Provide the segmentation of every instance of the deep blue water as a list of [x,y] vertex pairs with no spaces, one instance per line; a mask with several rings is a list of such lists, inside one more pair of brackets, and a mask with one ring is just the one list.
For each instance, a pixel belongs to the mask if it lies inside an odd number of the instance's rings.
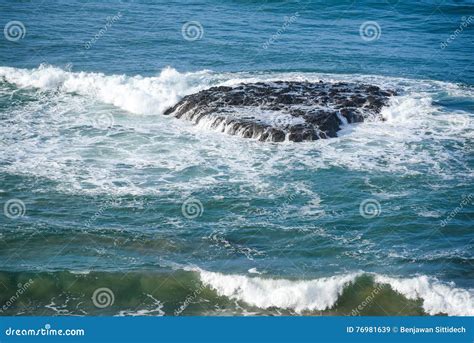
[[[226,314],[350,314],[369,295],[376,296],[361,314],[427,314],[474,315],[473,220],[474,6],[471,1],[343,1],[332,3],[315,1],[81,2],[0,2],[0,27],[6,28],[0,40],[0,203],[4,210],[0,220],[0,305],[7,304],[4,314]],[[399,92],[382,112],[385,120],[346,126],[336,138],[312,142],[275,144],[230,136],[161,115],[184,96],[215,85],[275,80],[342,81],[372,83]],[[91,302],[95,289],[110,288],[115,302],[103,309]],[[8,300],[31,278],[31,286],[14,302]],[[368,24],[369,34],[359,32]]]
[[[409,1],[339,1],[335,4],[319,1],[229,1],[225,3],[201,1],[131,2],[83,2],[59,1],[54,4],[29,2],[3,1],[1,5],[2,25],[11,20],[21,20],[27,28],[26,38],[16,45],[3,40],[0,46],[3,65],[34,69],[42,62],[62,67],[72,62],[75,71],[95,71],[109,74],[156,75],[163,67],[171,66],[180,71],[195,71],[205,69],[217,71],[310,71],[334,73],[371,74],[413,78],[442,80],[472,84],[473,80],[472,51],[473,47],[472,30],[468,28],[445,49],[439,48],[461,24],[462,18],[472,16],[473,4],[469,1],[433,1],[413,3]],[[203,39],[191,42],[183,40],[181,26],[188,21],[199,21],[204,29]],[[380,39],[366,44],[359,36],[360,25],[367,21],[376,21],[381,29]],[[122,16],[90,50],[84,49],[84,44],[94,37],[108,20],[119,12]],[[300,14],[268,49],[261,48],[284,25],[285,17],[290,18],[296,13]]]

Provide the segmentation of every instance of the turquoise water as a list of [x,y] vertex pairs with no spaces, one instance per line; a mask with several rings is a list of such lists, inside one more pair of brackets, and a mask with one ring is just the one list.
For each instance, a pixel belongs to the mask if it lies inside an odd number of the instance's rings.
[[[38,4],[5,1],[0,4],[0,25],[18,21],[19,37],[5,31],[0,40],[0,206],[0,306],[1,314],[86,315],[251,315],[309,314],[370,315],[423,314],[474,315],[473,182],[474,45],[474,6],[467,1],[375,2],[254,1],[141,3],[63,2]],[[161,114],[184,96],[213,86],[276,80],[341,81],[366,82],[399,92],[381,112],[385,120],[345,126],[337,138],[312,142],[275,144],[226,135]],[[106,306],[101,306],[96,291],[102,294]],[[364,25],[376,31],[361,32]]]

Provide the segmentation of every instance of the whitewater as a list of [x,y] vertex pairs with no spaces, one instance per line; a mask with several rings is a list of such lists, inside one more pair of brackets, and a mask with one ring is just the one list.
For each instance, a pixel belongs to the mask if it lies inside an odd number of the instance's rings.
[[[472,257],[462,234],[468,234],[473,201],[462,203],[472,185],[472,161],[474,88],[450,82],[393,77],[305,72],[219,72],[208,70],[181,72],[169,66],[154,76],[69,71],[56,66],[44,65],[31,69],[0,67],[1,141],[0,170],[3,180],[0,189],[4,196],[25,199],[26,213],[22,223],[5,222],[3,236],[9,243],[8,251],[23,252],[20,264],[6,257],[2,270],[13,278],[39,270],[49,278],[85,280],[97,272],[99,279],[113,276],[118,271],[128,270],[132,275],[177,262],[184,273],[175,279],[198,290],[195,301],[208,301],[226,313],[254,314],[309,313],[336,310],[357,287],[388,285],[390,290],[382,295],[391,301],[412,301],[425,314],[474,315],[474,292],[468,274]],[[335,138],[306,142],[261,142],[221,133],[205,120],[196,125],[162,114],[185,96],[215,86],[234,86],[242,83],[321,80],[369,83],[398,91],[380,113],[383,119],[345,125]],[[173,313],[182,304],[148,288],[147,276],[142,276],[139,297],[151,298],[149,307],[134,309],[125,307],[113,315],[160,315]],[[199,216],[182,216],[182,204],[193,198]],[[373,211],[361,216],[362,200],[376,200]],[[74,296],[60,298],[69,314],[74,314]],[[75,243],[52,260],[51,255],[69,238]],[[272,113],[253,109],[252,115],[271,118]],[[56,302],[43,301],[37,306],[58,309]],[[150,284],[164,283],[158,276]],[[349,314],[353,305],[341,306]],[[439,224],[448,218],[447,229]],[[457,207],[456,216],[446,216]],[[35,255],[25,252],[35,246]],[[66,269],[75,274],[61,274]],[[29,236],[26,247],[21,243]]]

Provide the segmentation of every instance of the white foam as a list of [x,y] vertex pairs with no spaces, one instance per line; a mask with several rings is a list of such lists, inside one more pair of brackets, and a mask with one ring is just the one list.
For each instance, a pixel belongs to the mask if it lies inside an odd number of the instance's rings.
[[[151,305],[147,305],[148,308],[132,310],[122,310],[116,315],[117,317],[128,316],[164,316],[165,312],[163,311],[163,307],[164,307],[163,303],[158,300],[151,295],[150,294],[146,294],[148,298],[149,298],[153,301]],[[145,304],[141,304],[142,307]]]
[[32,87],[44,90],[53,90],[58,89],[64,92],[76,93],[95,98],[105,103],[113,105],[134,114],[160,114],[165,110],[176,103],[183,95],[197,91],[205,87],[206,83],[194,82],[201,80],[201,76],[206,74],[206,71],[195,73],[180,73],[172,68],[164,68],[157,77],[150,77],[118,75],[106,75],[101,73],[71,72],[55,67],[42,65],[38,68],[30,70],[5,67],[0,67],[0,77],[4,77],[7,81],[21,87]]
[[216,291],[219,295],[228,297],[228,298],[242,301],[250,305],[265,309],[274,307],[284,309],[290,309],[300,313],[304,311],[323,310],[332,308],[341,294],[345,286],[353,282],[358,275],[357,273],[305,281],[296,281],[281,279],[266,279],[259,277],[249,277],[241,275],[227,275],[219,273],[200,270],[200,277],[202,282]]
[[402,294],[407,298],[412,300],[423,299],[423,308],[425,312],[431,315],[442,314],[447,314],[451,316],[474,316],[474,293],[472,289],[468,290],[460,288],[456,288],[453,283],[442,283],[435,278],[431,278],[427,276],[420,276],[406,279],[389,277],[380,275],[375,275],[375,282],[390,285],[392,289]]
[[[27,175],[55,180],[59,191],[70,193],[153,194],[164,192],[189,192],[221,184],[224,176],[247,186],[244,192],[267,197],[298,191],[307,181],[288,178],[293,169],[313,171],[334,167],[360,171],[371,171],[412,175],[428,172],[446,178],[463,177],[472,175],[463,149],[450,149],[443,140],[451,140],[462,146],[468,146],[468,140],[473,138],[473,122],[467,113],[452,113],[434,105],[433,97],[436,92],[446,92],[447,85],[436,81],[421,81],[382,77],[295,73],[270,73],[266,74],[197,72],[193,73],[180,73],[171,68],[166,68],[157,76],[147,77],[64,71],[56,67],[43,66],[31,70],[0,67],[0,77],[21,87],[28,87],[38,100],[8,109],[9,120],[0,128],[4,153],[0,157],[0,169],[15,174]],[[215,85],[277,80],[316,81],[320,79],[335,81],[358,81],[374,83],[384,87],[401,88],[406,94],[393,99],[388,107],[382,111],[387,121],[345,125],[338,138],[300,143],[287,142],[277,145],[217,134],[212,130],[159,114],[165,108],[174,104],[181,96]],[[197,178],[178,177],[191,169],[196,169]],[[140,172],[149,168],[158,173]],[[455,85],[449,84],[449,89],[457,89]],[[317,208],[309,203],[308,210]],[[54,89],[61,92],[43,92]],[[157,114],[148,116],[134,114]]]
[[384,119],[393,122],[404,122],[421,117],[427,114],[432,114],[435,110],[432,104],[432,99],[425,94],[413,94],[392,97],[389,101],[389,105],[381,109],[381,114]]
[[[234,300],[242,301],[250,305],[263,309],[276,308],[293,310],[298,313],[305,311],[323,310],[332,309],[346,287],[354,283],[357,278],[364,273],[358,272],[310,280],[294,280],[266,278],[233,274],[225,274],[207,271],[198,268],[190,269],[199,273],[201,282],[216,291],[218,295],[227,297]],[[431,315],[442,314],[457,316],[472,316],[474,312],[474,300],[473,291],[455,287],[454,283],[444,283],[434,278],[426,276],[419,276],[411,278],[395,278],[373,273],[367,273],[373,277],[376,283],[387,284],[395,291],[412,300],[423,299],[423,308],[426,313]]]
[[80,275],[86,275],[90,274],[91,271],[89,270],[71,270],[70,272],[71,274]]
[[[261,123],[264,124],[279,128],[284,128],[291,125],[304,124],[305,120],[300,117],[295,117],[287,113],[283,113],[279,111],[265,110],[257,108],[237,107],[233,107],[231,112],[226,112],[225,115],[228,119],[235,118],[243,118],[252,119]],[[214,124],[216,117],[211,116],[207,116],[202,118],[199,122],[198,126],[210,129]],[[218,130],[219,131],[225,131],[223,130]]]
[[250,268],[248,271],[248,273],[253,274],[262,274],[262,272],[258,271],[257,268],[253,267],[255,268]]

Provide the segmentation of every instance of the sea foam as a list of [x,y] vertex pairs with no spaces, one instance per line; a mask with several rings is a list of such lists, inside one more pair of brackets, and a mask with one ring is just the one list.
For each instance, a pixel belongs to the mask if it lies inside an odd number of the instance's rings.
[[[119,165],[127,163],[131,171],[144,168],[161,168],[160,183],[166,192],[173,188],[182,191],[198,190],[221,182],[217,176],[206,174],[213,170],[250,185],[264,197],[277,192],[264,178],[270,177],[280,179],[286,183],[280,189],[301,187],[296,180],[288,181],[288,174],[294,169],[302,168],[313,171],[334,167],[358,171],[372,171],[410,175],[431,173],[447,179],[470,174],[463,151],[450,149],[445,139],[466,146],[474,131],[471,116],[464,112],[454,113],[436,104],[435,95],[460,89],[457,85],[430,81],[355,75],[337,75],[310,73],[220,73],[205,71],[181,73],[172,68],[165,68],[155,76],[107,75],[100,73],[66,71],[56,67],[44,65],[34,69],[0,67],[0,79],[24,89],[39,100],[19,106],[13,104],[7,112],[11,119],[0,131],[8,148],[0,159],[8,172],[38,176],[58,181],[58,189],[63,192],[126,194],[154,194],[160,191],[156,184],[156,175],[142,174],[138,181]],[[269,82],[277,80],[316,82],[321,79],[330,82],[346,81],[371,83],[383,87],[400,90],[400,96],[395,98],[381,111],[386,120],[345,125],[336,138],[297,144],[284,143],[276,146],[216,133],[207,121],[195,126],[160,114],[183,96],[212,86],[233,85],[243,82]],[[203,176],[190,183],[176,178],[177,172],[191,168],[202,169]],[[125,178],[141,185],[132,187],[116,186]],[[250,114],[268,119],[265,112]],[[114,153],[101,154],[104,148],[113,149]],[[462,94],[467,98],[472,92],[468,89]],[[3,83],[6,94],[13,91]],[[261,164],[258,170],[246,166]],[[91,136],[91,127],[95,130]]]
[[[346,287],[355,283],[357,278],[365,273],[358,272],[309,280],[294,280],[265,278],[234,274],[225,274],[196,269],[199,273],[201,281],[222,296],[249,304],[263,309],[276,308],[293,310],[298,313],[305,311],[326,310],[333,308]],[[429,315],[446,314],[453,316],[474,316],[474,298],[472,290],[458,288],[452,283],[444,283],[435,278],[426,276],[418,276],[411,278],[396,278],[372,273],[368,273],[377,284],[387,284],[395,291],[412,300],[420,299],[423,303],[423,310]]]
[[102,73],[70,72],[57,67],[43,65],[37,68],[29,70],[6,67],[0,67],[0,76],[4,77],[7,81],[21,87],[31,87],[43,90],[54,90],[58,89],[64,92],[74,93],[95,98],[107,104],[113,105],[131,113],[144,115],[159,114],[174,104],[184,95],[200,90],[205,84],[194,84],[192,83],[207,71],[192,74],[180,73],[172,68],[164,68],[158,76],[152,77],[117,75],[106,75]]
[[265,309],[272,307],[287,309],[291,309],[297,312],[329,309],[333,307],[345,287],[356,279],[357,273],[305,281],[296,281],[281,279],[267,279],[259,277],[249,277],[242,275],[227,275],[219,273],[200,270],[200,277],[202,282],[216,291],[219,295],[242,301],[250,305]]
[[474,295],[473,291],[455,287],[454,283],[443,283],[436,279],[424,275],[411,278],[396,278],[380,275],[375,275],[375,282],[383,284],[389,284],[392,289],[403,295],[407,298],[412,300],[421,299],[423,302],[423,308],[425,312],[431,315],[442,314],[447,314],[453,316],[474,316]]

